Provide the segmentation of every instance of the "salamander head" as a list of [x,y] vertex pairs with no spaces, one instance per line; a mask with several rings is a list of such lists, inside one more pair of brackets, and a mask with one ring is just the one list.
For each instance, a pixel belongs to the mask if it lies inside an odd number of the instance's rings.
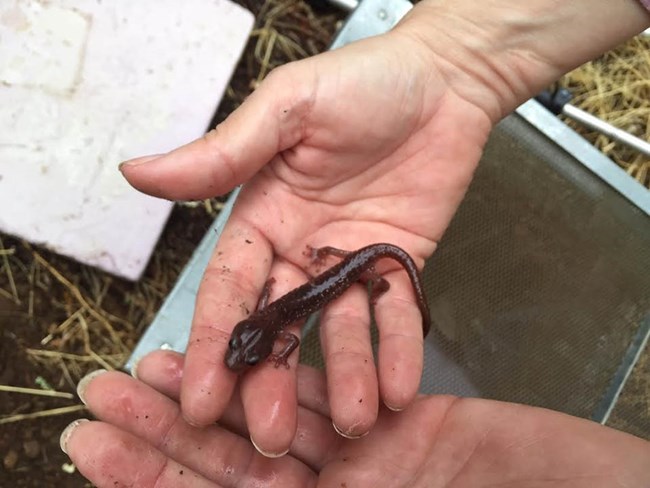
[[265,360],[272,353],[275,336],[269,328],[263,326],[249,318],[243,320],[236,325],[232,333],[225,356],[225,363],[230,370],[239,373],[243,372],[249,368],[258,364]]

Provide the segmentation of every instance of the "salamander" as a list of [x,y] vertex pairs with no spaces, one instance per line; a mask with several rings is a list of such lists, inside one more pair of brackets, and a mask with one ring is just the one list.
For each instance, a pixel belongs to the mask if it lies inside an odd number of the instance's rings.
[[[425,337],[430,327],[430,314],[425,296],[420,273],[414,261],[406,251],[392,244],[378,243],[351,252],[329,247],[316,249],[308,247],[311,252],[312,262],[322,263],[327,255],[341,256],[342,260],[306,283],[294,289],[271,303],[267,304],[272,278],[267,283],[261,295],[257,310],[236,325],[231,335],[225,357],[225,363],[230,370],[240,373],[268,358],[275,362],[275,366],[284,365],[288,367],[287,359],[300,343],[298,337],[284,330],[289,325],[317,311],[339,296],[357,281],[372,282],[370,302],[374,304],[378,297],[389,289],[389,282],[374,271],[374,263],[383,258],[390,258],[402,265],[409,277],[415,293],[416,301],[422,316],[423,333]],[[277,338],[286,340],[286,345],[277,353],[272,352]]]

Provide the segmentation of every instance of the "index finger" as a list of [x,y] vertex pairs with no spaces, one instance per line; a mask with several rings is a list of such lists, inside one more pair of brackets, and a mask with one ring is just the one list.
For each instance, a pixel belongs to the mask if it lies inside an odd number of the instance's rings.
[[268,275],[273,257],[272,247],[257,228],[240,220],[229,220],[209,262],[197,294],[194,317],[186,354],[181,391],[181,408],[187,423],[198,426],[207,425],[217,420],[225,410],[232,395],[238,376],[228,369],[224,362],[224,358],[232,330],[237,323],[255,310],[261,289]]

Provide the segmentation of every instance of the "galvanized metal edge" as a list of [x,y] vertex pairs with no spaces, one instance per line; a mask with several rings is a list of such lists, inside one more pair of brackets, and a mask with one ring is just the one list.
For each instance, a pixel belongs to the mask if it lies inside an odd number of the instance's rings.
[[594,412],[592,419],[602,424],[607,423],[622,391],[630,376],[634,366],[638,361],[650,338],[650,314],[641,323],[620,364],[618,369],[611,382],[609,387]]
[[599,177],[634,205],[650,216],[650,191],[634,179],[585,139],[574,131],[539,103],[535,100],[530,100],[516,109],[516,113],[570,154],[578,161]]
[[[407,12],[413,8],[413,4],[407,0],[362,0],[353,11],[335,37],[330,47],[330,50],[336,49],[352,42],[365,38],[385,33],[394,27]],[[349,2],[351,6],[353,2]]]

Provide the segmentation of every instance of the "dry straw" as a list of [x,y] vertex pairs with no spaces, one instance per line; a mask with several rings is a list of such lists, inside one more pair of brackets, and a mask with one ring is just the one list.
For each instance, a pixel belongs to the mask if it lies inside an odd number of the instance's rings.
[[[646,141],[650,141],[650,37],[639,36],[597,59],[582,66],[564,77],[561,83],[575,93],[573,104]],[[569,122],[572,126],[628,172],[632,176],[647,187],[650,187],[650,159],[597,133],[589,132],[577,124]]]

